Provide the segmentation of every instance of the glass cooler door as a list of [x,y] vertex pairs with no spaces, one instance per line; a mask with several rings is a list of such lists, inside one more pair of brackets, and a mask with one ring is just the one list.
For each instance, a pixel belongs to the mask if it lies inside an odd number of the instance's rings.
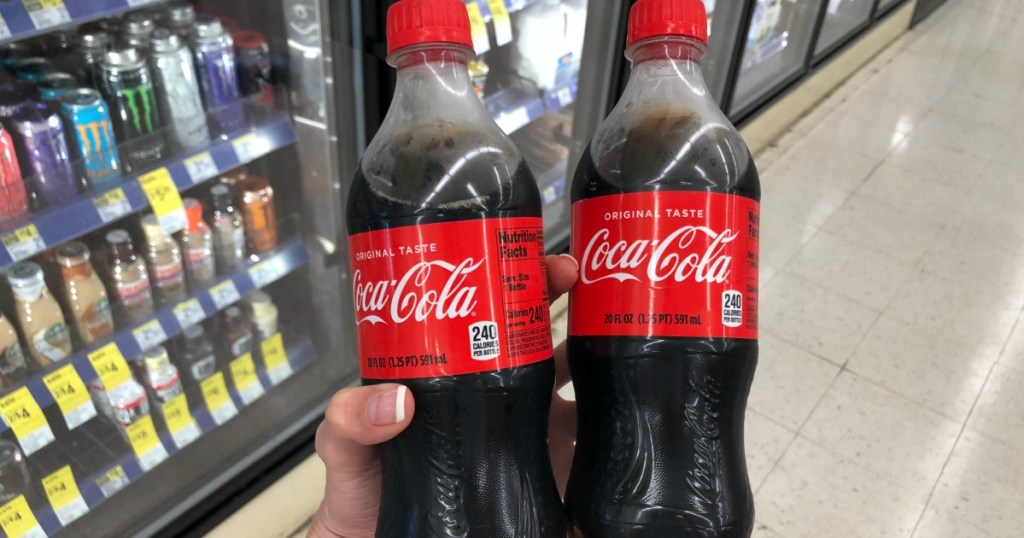
[[340,244],[341,173],[354,168],[358,134],[337,132],[337,124],[354,125],[352,76],[335,87],[326,69],[354,72],[350,53],[333,58],[331,43],[350,43],[347,13],[327,13],[325,0],[163,2],[158,0],[19,0],[0,3],[0,271],[0,528],[6,536],[120,536],[195,532],[285,452],[308,442],[329,395],[358,375],[354,359],[344,352],[354,340]]
[[710,91],[720,106],[724,105],[724,101],[731,70],[732,61],[739,43],[738,36],[742,22],[743,2],[738,2],[723,0],[703,0],[708,15],[709,43],[708,51],[702,62],[703,72]]
[[875,0],[829,0],[826,7],[825,16],[815,48],[815,58],[827,53],[836,45],[863,26],[869,23]]

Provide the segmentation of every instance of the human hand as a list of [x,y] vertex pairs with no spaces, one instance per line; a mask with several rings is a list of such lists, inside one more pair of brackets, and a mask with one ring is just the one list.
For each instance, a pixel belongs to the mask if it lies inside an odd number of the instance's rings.
[[[360,538],[375,536],[381,491],[381,466],[378,445],[394,438],[409,425],[415,410],[412,394],[403,386],[394,383],[342,389],[332,398],[316,436],[316,449],[327,470],[325,496],[308,532],[309,538]],[[575,439],[575,403],[562,399],[557,393],[570,379],[564,343],[555,349],[557,378],[550,418],[550,448],[555,477],[561,492],[568,476]],[[547,267],[550,301],[554,301],[572,287],[578,276],[578,263],[568,256],[548,256]]]

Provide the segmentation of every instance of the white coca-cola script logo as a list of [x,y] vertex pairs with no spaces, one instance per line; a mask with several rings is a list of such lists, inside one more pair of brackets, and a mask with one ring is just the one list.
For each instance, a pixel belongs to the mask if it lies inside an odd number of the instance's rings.
[[[682,282],[692,278],[699,283],[724,283],[729,276],[733,257],[724,253],[726,246],[734,241],[739,234],[729,228],[719,233],[706,226],[685,226],[674,231],[662,240],[639,239],[630,243],[624,240],[612,241],[610,229],[601,229],[589,241],[583,255],[581,274],[581,280],[585,285],[611,279],[621,282],[646,280],[653,283],[671,280]],[[696,250],[697,245],[704,245],[703,237],[710,241],[705,251]]]
[[[466,281],[470,275],[483,265],[483,260],[475,261],[471,257],[456,265],[443,261],[421,262],[410,268],[403,277],[397,280],[386,280],[363,282],[362,270],[357,270],[354,275],[354,289],[357,324],[367,322],[373,325],[388,323],[385,316],[395,323],[401,324],[413,317],[417,323],[432,317],[439,320],[466,318],[472,314],[477,305],[476,297],[477,287],[467,285]],[[448,275],[441,289],[428,289],[427,285],[435,271],[445,271]]]

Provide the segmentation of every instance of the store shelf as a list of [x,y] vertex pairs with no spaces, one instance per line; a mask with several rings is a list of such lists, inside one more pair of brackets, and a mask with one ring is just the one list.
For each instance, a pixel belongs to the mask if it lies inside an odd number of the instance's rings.
[[[97,508],[111,496],[142,477],[146,472],[133,452],[129,451],[110,463],[103,470],[89,477],[78,477],[77,485],[82,497],[90,511]],[[309,338],[302,337],[286,347],[287,362],[292,372],[298,372],[316,360],[315,350]],[[200,431],[198,439],[219,427],[205,403],[201,401],[189,401],[190,412],[198,425]],[[43,530],[51,537],[63,527],[50,505],[35,507],[35,514]],[[158,427],[160,440],[169,457],[163,461],[168,461],[180,450],[169,432]],[[224,372],[231,400],[240,412],[246,405],[232,382],[228,373]],[[274,383],[269,377],[266,371],[261,367],[257,373],[265,395],[278,384],[288,381],[284,379]],[[121,480],[116,488],[101,489],[100,483],[111,472],[121,475]],[[102,415],[92,420],[107,420]],[[247,405],[251,405],[259,399],[252,401]]]
[[542,116],[546,111],[545,104],[536,92],[519,85],[515,85],[501,90],[496,93],[485,98],[485,105],[494,120],[506,134],[511,134],[527,125]]
[[578,71],[565,81],[543,92],[543,98],[546,108],[550,111],[557,111],[561,110],[575,102],[577,96],[578,86]]
[[[140,356],[144,350],[159,345],[180,334],[184,328],[183,319],[189,325],[205,320],[257,289],[262,288],[307,264],[310,258],[309,253],[300,238],[293,238],[256,261],[252,261],[231,275],[224,276],[171,305],[167,305],[157,311],[151,320],[123,328],[115,333],[112,337],[74,354],[66,360],[32,377],[24,384],[41,408],[45,408],[54,404],[54,398],[42,380],[45,375],[68,364],[72,364],[81,379],[86,383],[99,377],[90,359],[91,354],[114,343],[123,358],[131,360]],[[0,420],[0,433],[8,429],[6,422]],[[9,393],[13,388],[4,392]]]
[[[538,0],[504,0],[507,11],[511,14],[521,10],[535,3]],[[477,1],[480,7],[481,13],[483,15],[484,21],[489,23],[493,18],[493,16],[487,0],[467,0],[470,1]]]
[[[126,177],[119,186],[103,191],[87,192],[64,204],[44,210],[31,216],[30,220],[17,223],[0,233],[3,246],[0,250],[0,268],[30,257],[42,251],[82,236],[112,222],[149,207],[150,203],[137,178],[155,170],[146,170],[139,174]],[[168,162],[164,166],[178,191],[183,191],[295,142],[296,134],[290,119],[281,113],[230,139],[218,139],[205,148],[185,154]]]
[[0,43],[18,40],[52,30],[79,24],[102,17],[116,14],[131,9],[148,5],[163,3],[167,0],[51,0],[35,3],[38,7],[30,10],[23,0],[0,3],[0,13],[2,20],[0,27]]

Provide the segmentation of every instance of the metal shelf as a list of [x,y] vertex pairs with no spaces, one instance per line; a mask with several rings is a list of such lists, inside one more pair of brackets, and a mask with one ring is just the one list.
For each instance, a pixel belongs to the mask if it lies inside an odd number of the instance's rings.
[[54,30],[75,25],[140,7],[163,3],[167,0],[62,0],[37,2],[16,1],[0,3],[0,14],[2,18],[0,25],[0,44],[22,39]]

